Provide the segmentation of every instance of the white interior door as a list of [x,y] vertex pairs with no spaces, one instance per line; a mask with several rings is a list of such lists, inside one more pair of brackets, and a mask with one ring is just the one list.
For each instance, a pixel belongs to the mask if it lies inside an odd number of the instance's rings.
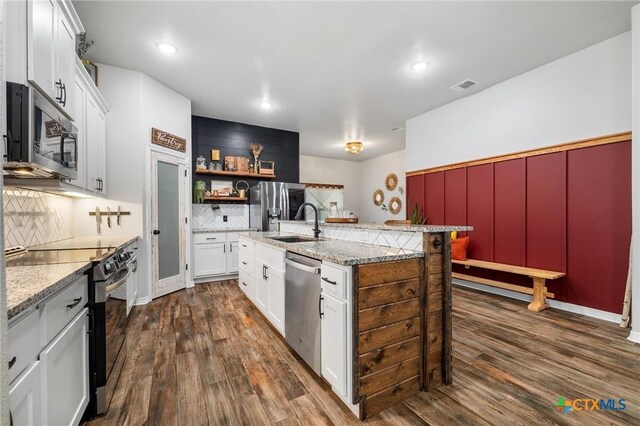
[[186,169],[179,158],[152,151],[151,158],[152,189],[151,194],[152,210],[151,214],[152,232],[152,275],[153,297],[159,297],[186,287],[186,248],[185,219],[186,215],[185,192]]

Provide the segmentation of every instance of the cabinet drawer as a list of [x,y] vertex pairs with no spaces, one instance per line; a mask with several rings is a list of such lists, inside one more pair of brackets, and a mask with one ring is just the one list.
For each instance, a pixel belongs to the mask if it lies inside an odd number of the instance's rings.
[[346,291],[347,287],[346,283],[347,279],[347,271],[339,269],[323,263],[321,269],[321,279],[322,289],[324,293],[330,294],[341,299],[346,299],[347,296]]
[[254,273],[254,259],[253,255],[246,251],[240,250],[239,253],[239,267],[241,271],[245,271],[249,276],[253,277]]
[[255,251],[255,244],[253,241],[243,237],[239,237],[239,246],[240,252],[246,252],[249,256],[253,258]]
[[193,237],[194,244],[200,244],[213,243],[226,242],[226,233],[222,232],[217,233],[198,233],[194,234],[194,239]]
[[255,258],[258,260],[271,267],[279,270],[284,272],[284,252],[278,249],[276,249],[260,244],[255,244]]
[[239,239],[239,234],[236,232],[227,232],[226,234],[227,242],[237,242]]
[[42,313],[42,321],[41,342],[42,346],[47,345],[86,305],[88,298],[88,281],[86,276],[82,276],[69,286],[56,295],[51,299],[40,306]]
[[36,360],[37,356],[40,351],[40,329],[39,320],[40,312],[37,310],[11,324],[8,331],[8,359],[10,366],[8,372],[10,384],[29,364]]
[[253,301],[255,298],[255,282],[253,278],[248,273],[243,270],[240,270],[239,275],[239,286],[244,293],[246,294],[249,299]]

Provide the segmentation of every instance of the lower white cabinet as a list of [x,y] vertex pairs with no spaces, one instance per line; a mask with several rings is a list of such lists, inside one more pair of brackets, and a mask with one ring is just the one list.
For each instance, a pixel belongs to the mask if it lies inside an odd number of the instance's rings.
[[255,270],[254,275],[256,291],[255,304],[263,313],[272,324],[278,330],[284,335],[285,331],[285,282],[283,269],[285,252],[281,250],[261,245],[256,244],[255,251]]
[[253,277],[243,270],[240,270],[239,275],[239,287],[252,302],[255,303],[256,295],[255,281]]
[[31,365],[21,376],[16,379],[9,388],[9,401],[13,423],[15,426],[39,426],[43,424],[41,413],[41,374],[40,361],[35,361]]
[[321,321],[321,365],[322,375],[332,386],[333,391],[341,395],[346,397],[347,393],[347,377],[346,373],[347,361],[347,301],[341,300],[323,292],[323,296],[322,305],[323,313]]
[[239,254],[238,233],[234,232],[212,232],[210,233],[195,233],[193,239],[193,250],[194,278],[197,279],[237,274],[239,270]]
[[262,310],[265,315],[268,311],[269,295],[269,283],[266,277],[266,271],[267,265],[257,259],[255,263],[255,267],[256,297],[255,302],[258,308]]
[[75,425],[79,423],[89,401],[88,334],[88,309],[84,308],[63,330],[40,354],[40,362],[43,394],[41,395],[43,405],[42,424],[59,425]]
[[269,299],[268,308],[269,318],[274,326],[284,334],[285,330],[285,284],[284,273],[274,268],[267,267],[267,277],[269,292]]

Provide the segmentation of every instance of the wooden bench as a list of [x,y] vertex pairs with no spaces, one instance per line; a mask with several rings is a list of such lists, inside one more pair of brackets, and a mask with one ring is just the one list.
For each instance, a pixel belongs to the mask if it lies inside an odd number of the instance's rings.
[[465,265],[465,269],[469,269],[473,267],[522,275],[525,275],[533,279],[533,288],[519,285],[511,284],[455,272],[452,273],[452,277],[468,281],[518,292],[533,295],[533,300],[528,306],[528,310],[538,312],[549,307],[546,298],[555,298],[554,294],[547,291],[546,280],[553,280],[565,276],[565,273],[526,267],[484,261],[471,259],[467,259],[466,261],[452,260],[453,264]]

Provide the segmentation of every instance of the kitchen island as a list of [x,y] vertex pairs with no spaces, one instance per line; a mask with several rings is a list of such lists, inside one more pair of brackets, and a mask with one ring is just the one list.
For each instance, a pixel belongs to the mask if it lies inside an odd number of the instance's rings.
[[[367,239],[370,232],[382,237],[387,244],[357,242],[348,238],[365,238],[348,228],[329,238],[314,240],[308,237],[311,226],[303,222],[295,222],[294,232],[282,232],[268,233],[249,233],[240,237],[240,288],[288,342],[292,337],[286,334],[288,321],[300,322],[305,319],[286,317],[286,285],[293,285],[286,277],[288,252],[321,261],[319,278],[321,290],[317,311],[313,309],[308,315],[320,315],[321,367],[317,373],[331,385],[332,390],[357,417],[366,419],[421,391],[429,391],[443,384],[451,384],[451,291],[450,230],[469,231],[470,227],[421,227],[407,230],[367,228]],[[411,249],[386,241],[385,232],[395,233],[394,237],[407,245],[416,243]]]

